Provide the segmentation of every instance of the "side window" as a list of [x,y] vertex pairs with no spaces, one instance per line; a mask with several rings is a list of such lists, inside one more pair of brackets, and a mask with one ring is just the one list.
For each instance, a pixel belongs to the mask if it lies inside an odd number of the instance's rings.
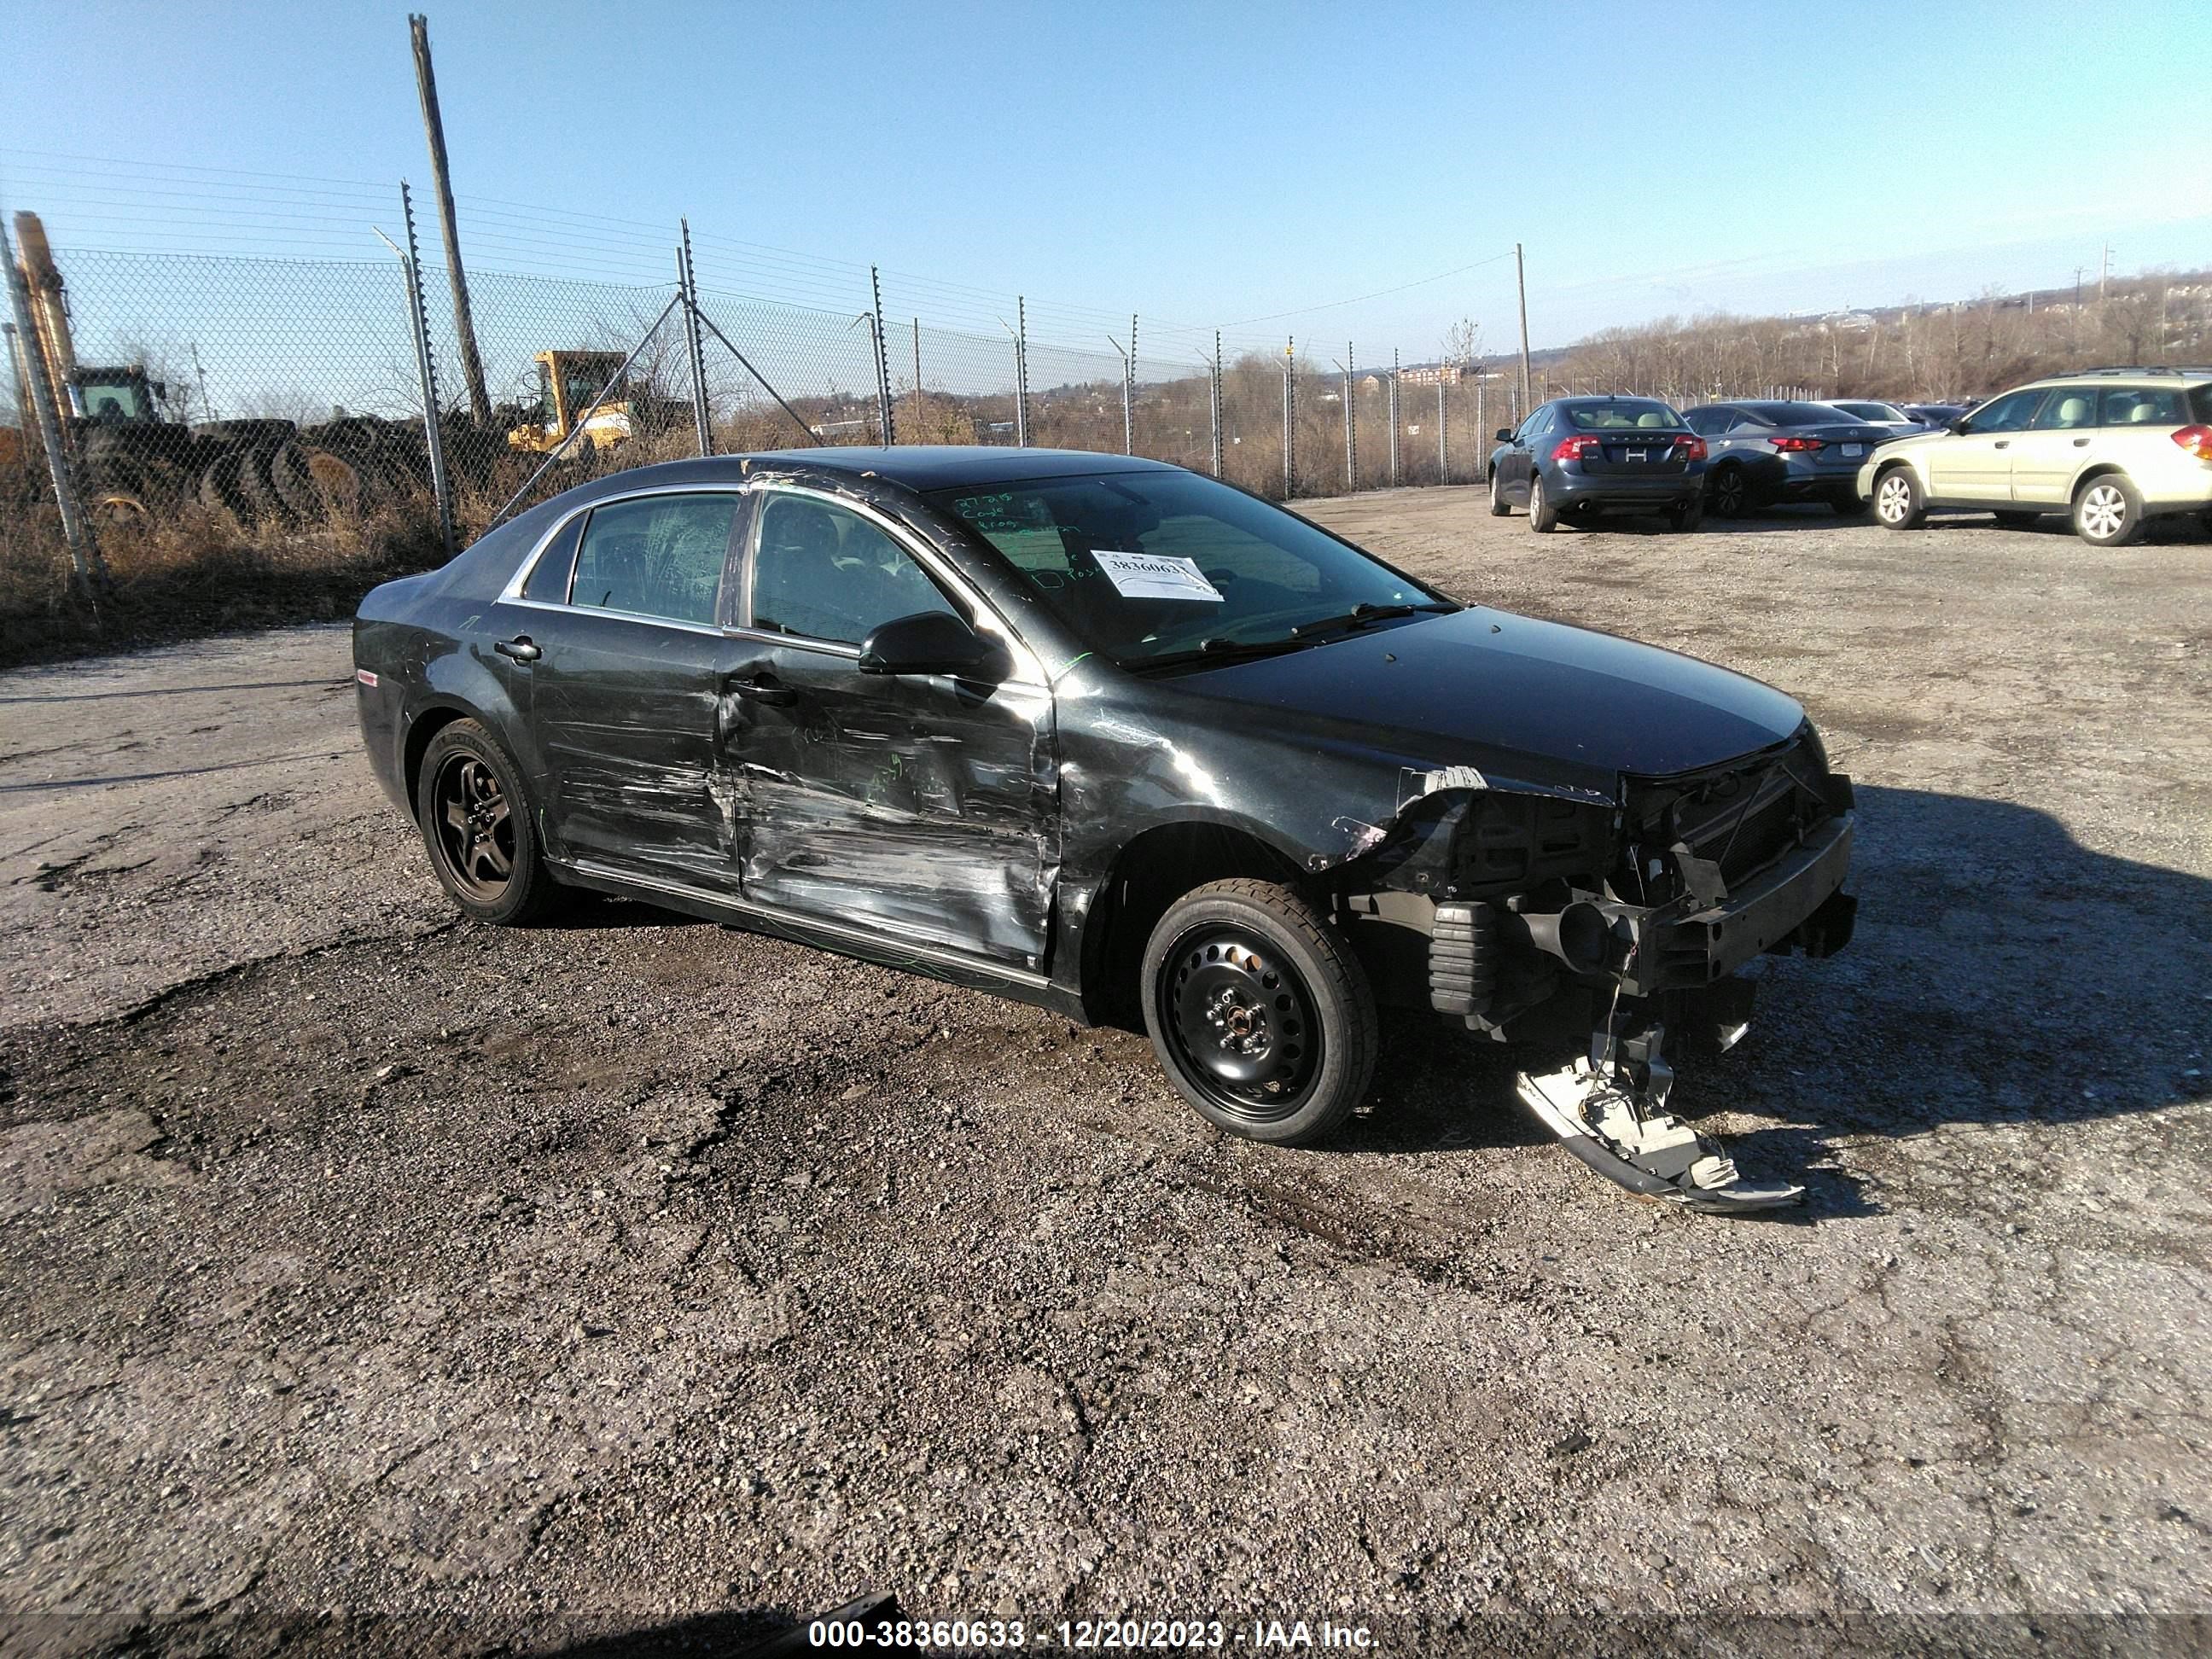
[[2002,396],[1976,412],[1966,423],[1966,429],[1968,434],[2013,432],[2027,428],[2038,404],[2046,394],[2041,388],[2030,388]]
[[2067,429],[2093,427],[2096,422],[2098,392],[2094,387],[2063,387],[2053,392],[2039,410],[2033,424],[2035,430]]
[[716,600],[738,498],[732,495],[680,494],[610,504],[593,509],[583,531],[571,593],[572,605],[703,625],[716,622]]
[[1717,410],[1701,410],[1688,417],[1688,425],[1692,431],[1701,436],[1710,437],[1718,435],[1727,423],[1727,411]]
[[2152,425],[2179,426],[2188,422],[2179,388],[2113,388],[2103,392],[2100,425],[2110,426]]
[[1723,411],[1724,419],[1720,429],[1723,433],[1755,431],[1765,424],[1747,411],[1733,409]]
[[958,613],[912,556],[872,523],[848,509],[798,495],[771,491],[763,497],[754,555],[751,619],[753,627],[855,647],[884,622],[929,610]]
[[567,521],[544,550],[520,591],[526,599],[565,604],[578,541],[586,515],[580,513]]

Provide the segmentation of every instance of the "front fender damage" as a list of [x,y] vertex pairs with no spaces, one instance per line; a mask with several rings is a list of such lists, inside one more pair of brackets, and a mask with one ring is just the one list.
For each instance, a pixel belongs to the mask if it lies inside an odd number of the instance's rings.
[[1615,799],[1580,789],[1528,786],[1458,765],[1404,774],[1396,811],[1378,824],[1339,820],[1347,848],[1331,872],[1342,916],[1425,928],[1429,1005],[1497,1041],[1580,1028],[1588,1042],[1571,1062],[1520,1072],[1518,1098],[1577,1158],[1630,1191],[1704,1212],[1743,1212],[1802,1202],[1801,1185],[1747,1178],[1720,1144],[1670,1112],[1669,1032],[1710,1054],[1725,1050],[1747,1030],[1753,987],[1736,971],[1759,953],[1832,954],[1848,940],[1854,901],[1842,892],[1853,828],[1849,780],[1828,773],[1814,738],[1660,788],[1625,781]]

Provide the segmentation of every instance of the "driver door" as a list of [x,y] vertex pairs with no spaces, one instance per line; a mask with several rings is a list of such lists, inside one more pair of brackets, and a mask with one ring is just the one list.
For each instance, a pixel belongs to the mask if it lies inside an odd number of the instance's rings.
[[[1027,652],[957,580],[940,556],[908,542],[886,521],[811,490],[774,485],[758,491],[744,582],[745,607],[721,673],[723,760],[737,794],[744,896],[793,918],[863,928],[874,937],[957,950],[1028,969],[1042,965],[1060,839],[1052,696]],[[1017,667],[1002,683],[981,684],[945,677],[861,674],[859,644],[882,623],[933,609],[951,611],[1009,641]]]

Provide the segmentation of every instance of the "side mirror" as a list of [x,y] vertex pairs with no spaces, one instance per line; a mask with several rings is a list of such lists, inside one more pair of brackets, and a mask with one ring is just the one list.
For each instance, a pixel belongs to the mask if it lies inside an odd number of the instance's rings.
[[872,629],[863,642],[858,667],[862,673],[878,675],[945,675],[963,678],[989,681],[1003,678],[1011,670],[1011,659],[1003,644],[981,637],[963,618],[944,611],[931,611],[895,618]]
[[1945,424],[1945,429],[1953,435],[1964,435],[1967,430],[1967,418],[1962,416],[1954,418]]
[[1501,443],[1510,443],[1513,437],[1513,428],[1498,428],[1495,434],[1495,441]]

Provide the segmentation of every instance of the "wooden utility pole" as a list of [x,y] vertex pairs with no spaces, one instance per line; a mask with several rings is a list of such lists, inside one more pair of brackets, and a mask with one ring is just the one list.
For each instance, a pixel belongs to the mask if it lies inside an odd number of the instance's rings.
[[1531,375],[1526,302],[1525,270],[1523,265],[1522,245],[1516,242],[1515,251],[1519,301],[1522,393],[1521,406],[1524,410],[1531,406]]
[[462,368],[474,420],[482,426],[490,423],[491,412],[485,377],[474,331],[465,270],[459,245],[457,221],[425,15],[409,15],[418,89],[432,167],[453,299],[454,319],[462,358]]

